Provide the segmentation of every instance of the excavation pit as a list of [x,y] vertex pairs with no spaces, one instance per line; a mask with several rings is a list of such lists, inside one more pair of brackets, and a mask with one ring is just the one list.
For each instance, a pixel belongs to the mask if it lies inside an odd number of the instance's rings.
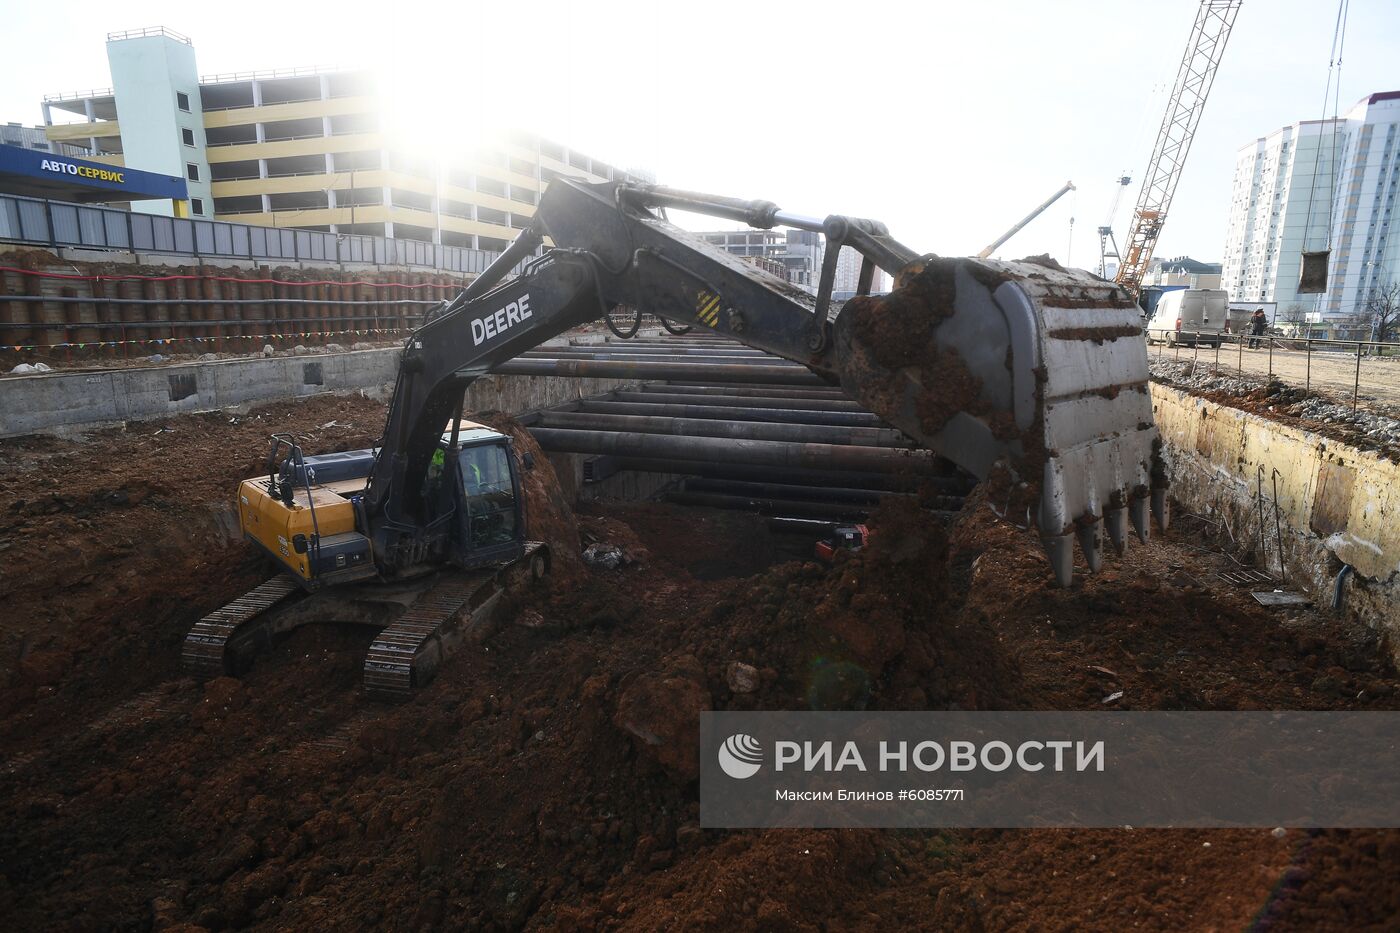
[[648,501],[582,503],[583,532],[632,556],[615,569],[586,567],[505,607],[513,621],[449,659],[429,688],[397,707],[364,698],[356,675],[361,635],[319,626],[298,631],[239,678],[196,682],[179,671],[179,641],[195,618],[258,583],[266,569],[237,538],[229,500],[239,479],[257,473],[267,434],[292,427],[307,433],[309,453],[366,446],[382,423],[383,405],[361,397],[319,397],[239,414],[187,415],[71,439],[37,437],[0,441],[0,557],[7,596],[0,698],[0,840],[8,853],[2,907],[18,926],[196,924],[206,928],[449,923],[478,928],[715,925],[744,914],[761,926],[898,922],[994,928],[1242,927],[1265,917],[1277,928],[1385,926],[1398,910],[1391,871],[1400,846],[1396,833],[1227,831],[700,831],[691,732],[697,710],[838,708],[1097,709],[1115,692],[1127,709],[1392,709],[1400,705],[1400,679],[1380,648],[1324,612],[1264,610],[1216,575],[1232,566],[1203,522],[1179,514],[1172,530],[1064,591],[1053,586],[1038,542],[972,497],[953,525],[876,509],[871,547],[828,566],[790,551],[763,515]]

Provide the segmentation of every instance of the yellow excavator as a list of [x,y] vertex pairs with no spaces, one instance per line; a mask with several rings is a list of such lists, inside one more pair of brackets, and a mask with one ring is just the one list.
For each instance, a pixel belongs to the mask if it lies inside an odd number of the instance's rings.
[[[528,228],[459,297],[435,310],[405,343],[381,443],[369,450],[306,457],[293,435],[272,438],[265,475],[245,480],[237,493],[243,535],[279,565],[279,575],[201,620],[185,639],[186,668],[203,676],[239,671],[261,644],[309,621],[358,622],[379,629],[365,663],[365,686],[376,695],[401,696],[430,679],[438,664],[511,586],[548,572],[548,549],[526,538],[519,470],[533,465],[516,457],[508,436],[462,418],[463,392],[472,381],[540,343],[621,306],[639,308],[802,364],[916,441],[981,478],[998,477],[996,501],[1012,520],[1039,529],[1057,583],[1071,584],[1076,539],[1088,570],[1098,570],[1107,544],[1121,551],[1131,526],[1146,541],[1149,510],[1165,528],[1167,484],[1147,388],[1148,368],[1138,309],[1126,290],[1086,272],[1062,269],[1053,262],[942,258],[914,253],[876,221],[842,216],[815,218],[782,211],[777,205],[630,183],[591,183],[560,177],[548,187]],[[672,225],[663,217],[667,208],[712,215],[762,229],[783,226],[822,233],[827,245],[819,286],[813,295]],[[839,304],[832,299],[838,254],[846,247],[863,257],[857,296]],[[893,275],[895,287],[887,296],[869,294],[876,267]]]

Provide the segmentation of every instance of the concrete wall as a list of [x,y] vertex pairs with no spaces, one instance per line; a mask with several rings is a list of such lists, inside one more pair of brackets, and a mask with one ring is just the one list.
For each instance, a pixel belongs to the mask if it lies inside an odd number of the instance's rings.
[[[1289,588],[1308,590],[1321,605],[1331,600],[1336,573],[1347,563],[1356,570],[1346,593],[1347,604],[1368,624],[1389,633],[1396,651],[1400,651],[1400,486],[1400,465],[1367,451],[1154,383],[1151,388],[1156,422],[1164,439],[1173,482],[1172,495],[1191,512],[1226,520],[1235,539],[1264,553],[1270,570],[1279,570],[1278,546],[1274,528],[1274,481],[1282,529],[1285,574]],[[1261,545],[1259,498],[1261,470],[1264,516]]]
[[[174,414],[214,410],[267,401],[339,391],[387,391],[396,377],[399,348],[281,357],[239,359],[103,371],[67,372],[0,378],[0,437],[165,417]],[[625,384],[622,380],[488,375],[471,384],[465,402],[469,410],[497,410],[515,414],[609,391]]]

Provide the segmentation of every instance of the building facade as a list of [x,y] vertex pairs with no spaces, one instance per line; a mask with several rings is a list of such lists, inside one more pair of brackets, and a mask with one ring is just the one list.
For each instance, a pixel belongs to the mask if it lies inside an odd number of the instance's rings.
[[1168,259],[1154,259],[1144,277],[1143,286],[1182,286],[1194,289],[1217,289],[1221,287],[1222,275],[1222,264],[1201,262],[1185,256]]
[[[1338,120],[1303,121],[1285,127],[1242,148],[1237,155],[1221,282],[1235,301],[1271,301],[1289,313],[1303,312],[1314,322],[1359,314],[1373,288],[1400,279],[1400,235],[1391,236],[1391,222],[1400,183],[1400,90],[1369,95]],[[1330,249],[1327,292],[1301,295],[1297,293],[1303,252]]]
[[[695,234],[709,243],[737,256],[743,257],[765,269],[779,274],[789,282],[815,294],[819,287],[826,246],[822,235],[816,232],[792,229],[776,230],[743,229],[727,231],[708,231]],[[857,250],[847,247],[838,256],[832,297],[841,300],[856,295],[862,256]],[[881,293],[889,290],[890,278],[881,270],[877,269],[873,281],[872,292]]]
[[820,235],[806,231],[790,230],[759,230],[747,229],[697,232],[693,235],[736,256],[742,257],[798,286],[815,293],[820,274],[822,249]]
[[[838,255],[833,287],[833,297],[838,300],[845,300],[856,295],[858,291],[860,273],[864,258],[860,252],[850,247],[843,247]],[[887,293],[892,287],[892,280],[885,271],[877,267],[872,278],[871,292],[875,294]]]
[[87,155],[87,150],[83,147],[50,141],[43,126],[32,127],[16,122],[10,122],[0,126],[0,144],[60,155],[79,157]]
[[42,103],[48,141],[88,148],[96,160],[184,176],[190,183],[188,203],[154,202],[151,210],[268,226],[396,237],[495,251],[503,249],[532,216],[540,194],[555,176],[568,175],[593,181],[631,179],[631,174],[532,134],[511,133],[468,152],[444,151],[430,141],[395,137],[386,125],[387,101],[373,73],[361,70],[310,68],[197,76],[192,41],[165,28],[109,34],[107,48],[113,88],[47,96]]

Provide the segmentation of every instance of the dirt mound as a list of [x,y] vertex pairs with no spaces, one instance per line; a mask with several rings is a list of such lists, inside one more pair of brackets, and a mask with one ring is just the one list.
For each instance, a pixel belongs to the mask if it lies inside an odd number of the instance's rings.
[[46,250],[34,249],[18,249],[7,251],[0,251],[0,265],[7,265],[29,271],[38,271],[54,266],[62,265],[63,261],[56,255]]
[[574,584],[586,571],[580,555],[580,539],[578,523],[571,505],[565,496],[553,466],[531,434],[511,418],[498,412],[486,412],[474,415],[476,420],[510,436],[524,496],[526,532],[531,539],[545,542],[550,548],[552,573],[562,585]]
[[711,609],[710,621],[723,634],[701,654],[714,681],[724,680],[718,673],[735,659],[774,672],[757,693],[732,698],[741,708],[836,709],[1002,708],[1018,705],[1016,664],[997,646],[994,633],[979,621],[962,619],[949,599],[947,537],[941,526],[927,515],[903,505],[885,505],[870,520],[872,542],[858,553],[839,552],[831,569],[814,562],[781,564]]

